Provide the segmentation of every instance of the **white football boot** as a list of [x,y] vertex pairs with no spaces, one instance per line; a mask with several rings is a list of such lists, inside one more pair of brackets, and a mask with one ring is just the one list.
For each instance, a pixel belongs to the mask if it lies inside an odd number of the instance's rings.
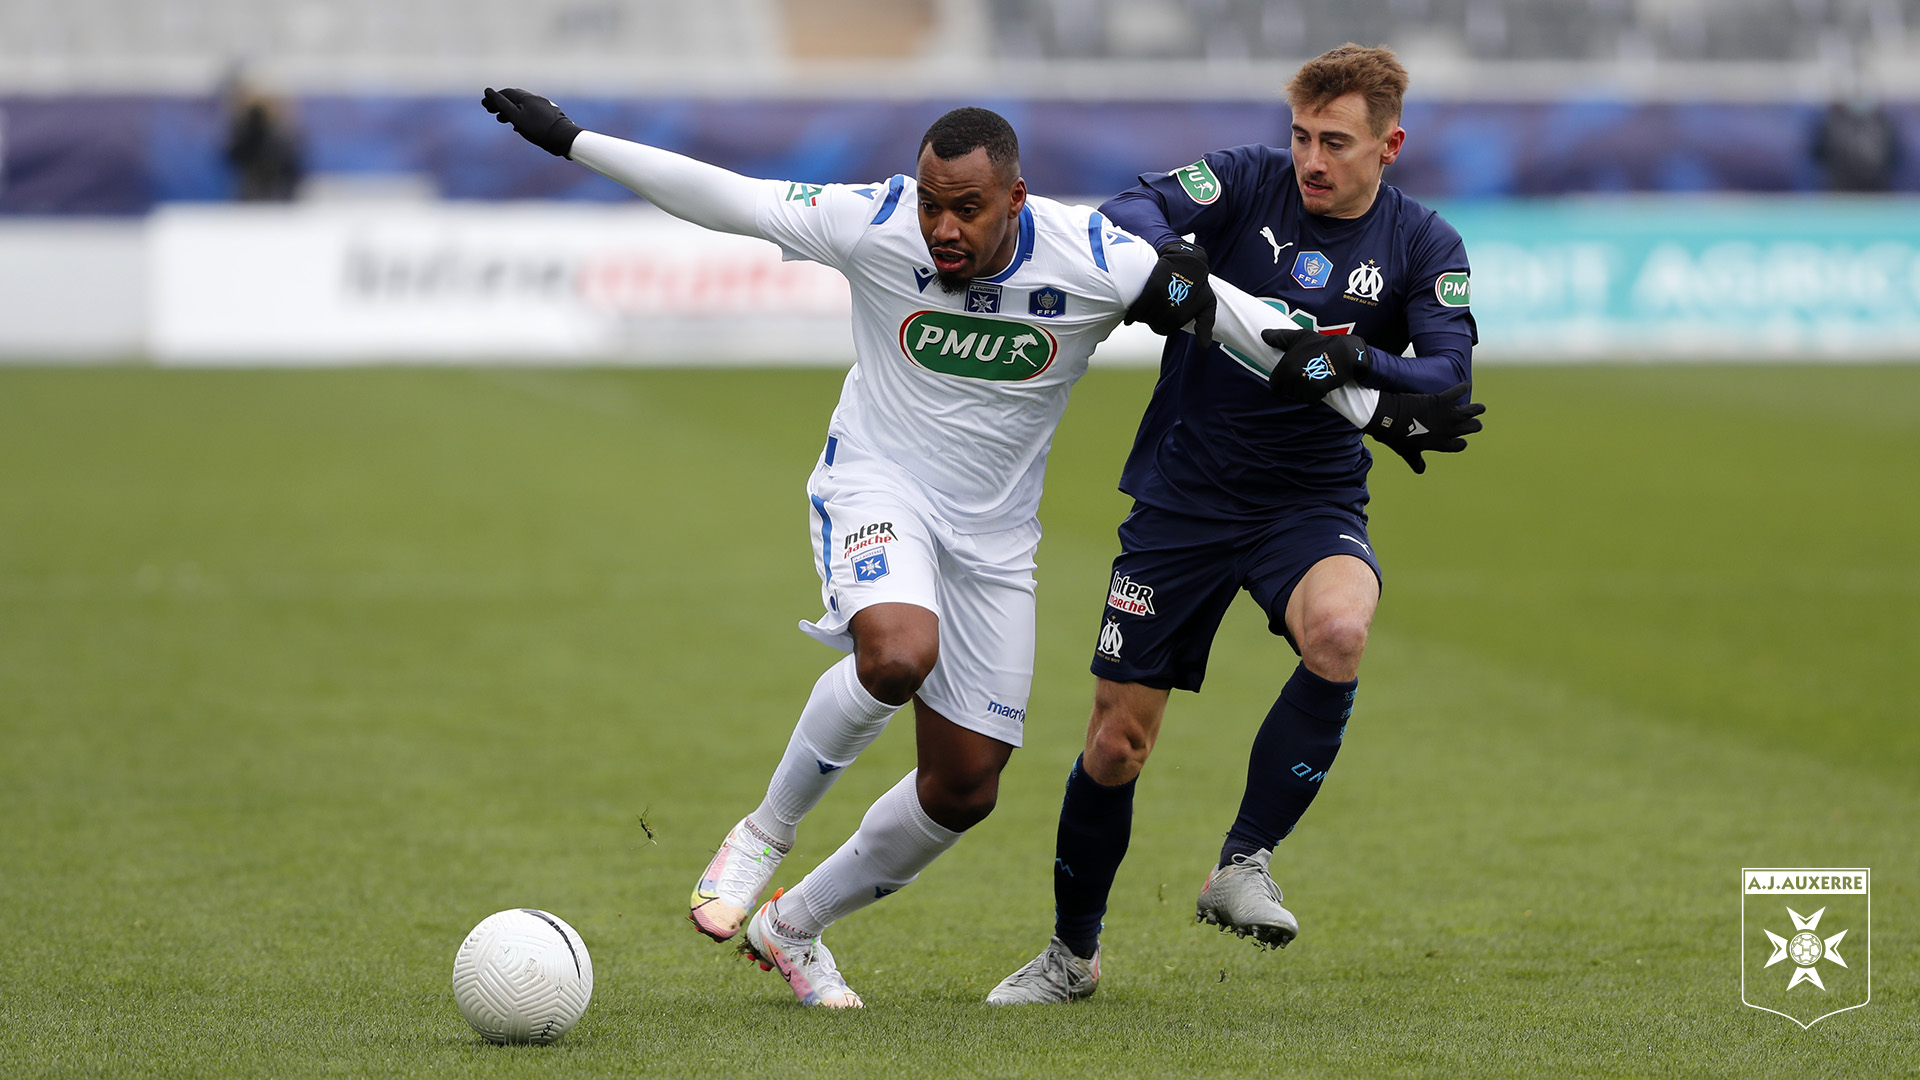
[[1298,934],[1298,919],[1282,905],[1283,894],[1269,873],[1271,849],[1262,849],[1251,855],[1235,854],[1227,866],[1213,868],[1197,898],[1196,921],[1216,925],[1241,937],[1251,936],[1260,945],[1270,948],[1285,948]]
[[802,1005],[832,1008],[864,1008],[864,1002],[847,984],[839,972],[831,952],[818,937],[808,938],[788,935],[779,931],[773,909],[777,894],[760,908],[749,923],[742,951],[758,962],[762,970],[777,970],[784,977]]
[[994,1005],[1064,1003],[1092,996],[1096,990],[1100,972],[1100,953],[1097,945],[1094,957],[1087,959],[1079,958],[1059,938],[1054,937],[1042,953],[1002,981],[987,997],[987,1004]]
[[689,918],[700,932],[716,941],[726,941],[734,936],[768,884],[789,847],[778,843],[743,818],[727,835],[691,894]]

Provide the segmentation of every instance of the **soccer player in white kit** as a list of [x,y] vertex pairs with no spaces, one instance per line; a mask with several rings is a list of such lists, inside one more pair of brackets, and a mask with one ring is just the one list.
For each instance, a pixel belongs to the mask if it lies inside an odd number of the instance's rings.
[[[852,287],[855,358],[808,486],[812,541],[825,614],[802,630],[850,654],[817,680],[760,806],[733,827],[693,891],[689,917],[704,935],[727,941],[746,923],[747,949],[768,971],[778,967],[803,1005],[861,1007],[820,937],[833,922],[905,886],[994,808],[999,774],[1022,737],[1035,651],[1034,556],[1041,533],[1036,515],[1051,436],[1091,354],[1146,288],[1184,290],[1196,284],[1162,267],[1153,251],[1091,210],[1026,195],[1011,126],[986,109],[963,108],[939,118],[921,142],[916,173],[862,186],[750,179],[667,151],[579,129],[549,100],[520,90],[488,91],[482,103],[533,143],[619,181],[670,213],[708,228],[761,237],[779,244],[786,257],[818,261],[843,272]],[[853,836],[797,884],[754,910],[806,814],[909,700],[914,702],[919,766],[873,804]],[[1293,325],[1278,311],[1217,280],[1219,338],[1264,372],[1279,358],[1258,336],[1264,327]],[[1371,420],[1378,392],[1348,385],[1327,400],[1359,427]]]

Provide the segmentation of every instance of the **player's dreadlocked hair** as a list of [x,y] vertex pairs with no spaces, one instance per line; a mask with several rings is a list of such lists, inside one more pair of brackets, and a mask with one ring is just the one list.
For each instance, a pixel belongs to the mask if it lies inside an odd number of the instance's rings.
[[979,107],[961,107],[948,112],[934,122],[924,135],[917,152],[924,152],[930,145],[938,159],[949,161],[966,155],[978,148],[984,148],[990,162],[999,174],[1010,181],[1019,175],[1019,150],[1017,137],[1011,125],[997,113]]
[[1286,97],[1293,109],[1321,109],[1338,97],[1355,92],[1361,93],[1367,102],[1369,126],[1375,136],[1382,136],[1399,120],[1409,75],[1390,49],[1348,43],[1324,53],[1303,65],[1286,86]]

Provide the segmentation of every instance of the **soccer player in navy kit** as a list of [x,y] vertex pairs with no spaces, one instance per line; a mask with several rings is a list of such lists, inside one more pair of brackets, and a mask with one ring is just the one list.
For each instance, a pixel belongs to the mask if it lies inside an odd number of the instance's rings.
[[[1136,500],[1125,522],[1091,669],[1098,678],[1085,748],[1069,774],[1057,838],[1055,937],[1041,955],[1002,982],[987,999],[996,1004],[1065,1001],[1093,994],[1099,974],[1098,936],[1110,886],[1129,841],[1134,783],[1154,744],[1171,689],[1200,690],[1212,637],[1237,590],[1246,589],[1302,658],[1254,738],[1243,801],[1197,904],[1198,917],[1269,946],[1285,946],[1299,930],[1268,870],[1273,847],[1300,820],[1332,765],[1351,713],[1360,661],[1380,592],[1380,567],[1368,540],[1366,476],[1372,460],[1357,430],[1317,399],[1348,378],[1391,394],[1464,393],[1477,332],[1468,305],[1468,260],[1459,234],[1436,214],[1381,181],[1406,137],[1398,122],[1407,74],[1389,50],[1346,45],[1308,62],[1286,87],[1293,114],[1291,149],[1252,145],[1215,152],[1173,173],[1148,175],[1100,208],[1113,222],[1148,241],[1199,282],[1211,273],[1257,296],[1284,301],[1304,329],[1267,338],[1291,347],[1269,386],[1252,370],[1204,360],[1205,296],[1190,297],[1162,321],[1199,316],[1200,336],[1174,333],[1119,486]],[[1425,469],[1417,451],[1403,454],[1417,472]]]

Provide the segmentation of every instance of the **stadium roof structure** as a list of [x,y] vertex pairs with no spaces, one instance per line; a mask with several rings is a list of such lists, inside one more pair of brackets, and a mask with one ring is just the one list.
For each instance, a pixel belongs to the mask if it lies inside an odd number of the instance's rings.
[[1415,96],[1446,100],[1822,100],[1845,94],[1920,100],[1920,0],[1397,0],[1373,5],[1334,0],[709,0],[693,5],[676,0],[83,0],[69,4],[0,4],[0,93],[208,93],[243,69],[249,79],[286,93],[444,93],[490,84],[537,85],[555,92],[635,95],[920,97],[956,93],[1072,98],[1269,98],[1303,59],[1347,40],[1392,45],[1415,73]]

